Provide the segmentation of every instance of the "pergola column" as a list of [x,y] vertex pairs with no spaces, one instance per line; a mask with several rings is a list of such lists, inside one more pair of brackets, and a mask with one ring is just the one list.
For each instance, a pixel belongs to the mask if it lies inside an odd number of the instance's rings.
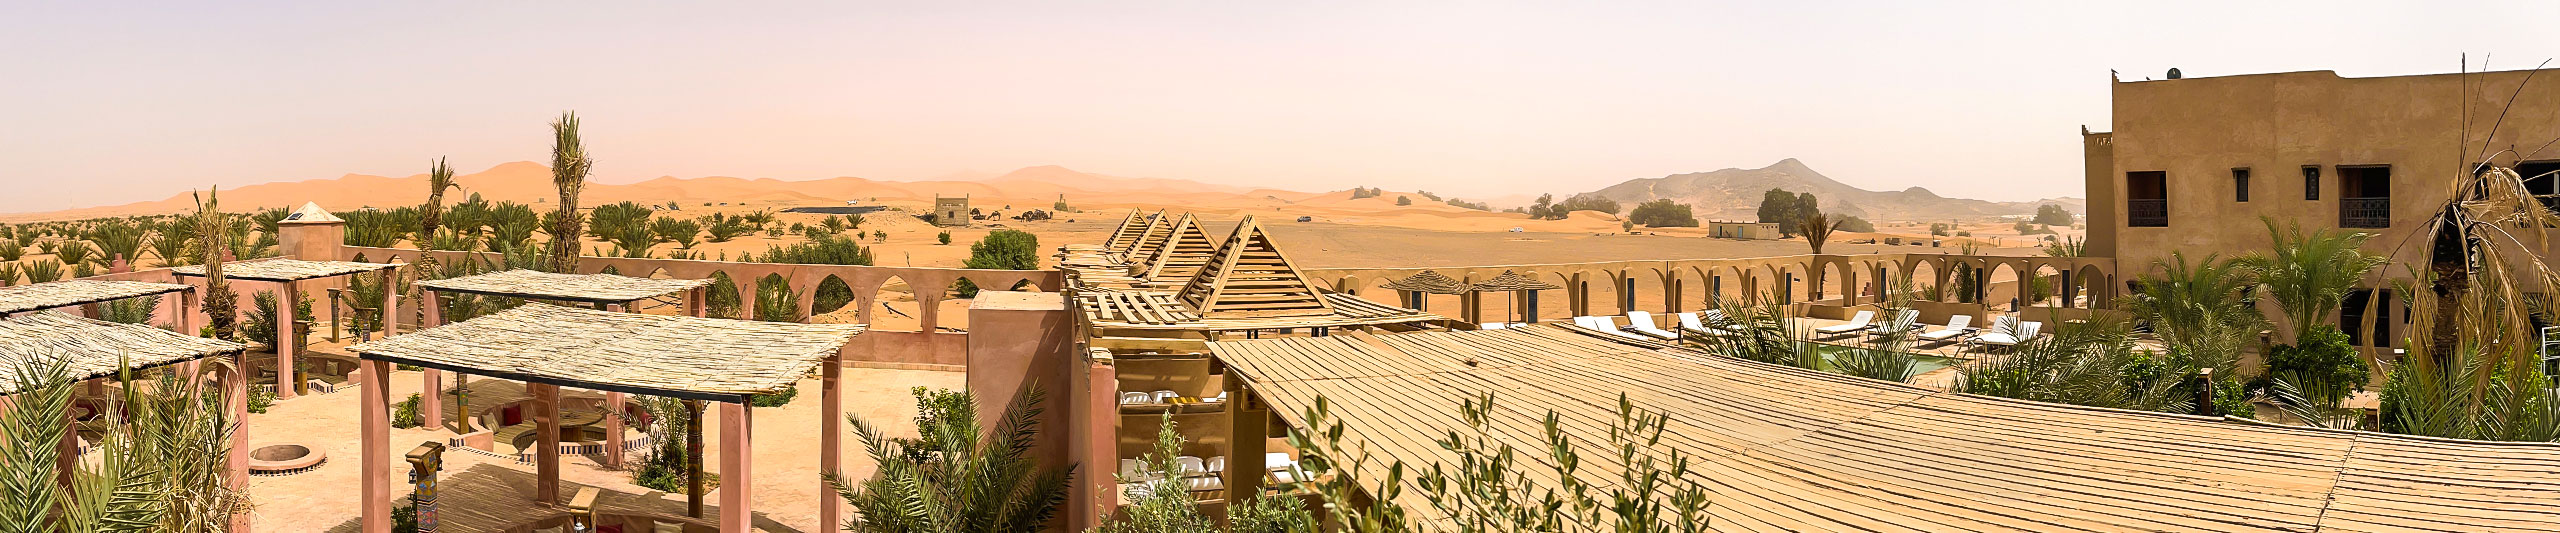
[[708,292],[707,287],[698,287],[688,291],[684,299],[684,308],[685,316],[698,317],[707,317],[707,303]]
[[[434,368],[422,368],[422,381],[421,420],[434,424],[438,428],[448,428],[443,413],[444,389],[442,385],[442,371]],[[442,304],[435,290],[422,290],[424,314],[420,329],[432,328],[442,323]]]
[[380,303],[381,315],[381,338],[387,339],[394,335],[397,329],[399,292],[397,284],[401,267],[395,266],[380,271],[379,280],[383,289],[383,297]]
[[725,533],[748,533],[752,531],[752,467],[751,463],[752,433],[751,410],[742,402],[721,402],[722,427],[720,435],[722,446],[720,532]]
[[[361,444],[363,448],[361,469],[361,530],[366,533],[387,533],[391,531],[391,460],[388,442],[390,438],[388,377],[391,363],[373,360],[360,360],[359,365],[361,375],[358,402],[362,427]],[[235,452],[234,460],[245,459]]]
[[1238,502],[1260,495],[1267,475],[1266,454],[1269,439],[1268,426],[1271,417],[1267,406],[1253,397],[1250,389],[1244,385],[1242,380],[1230,375],[1225,387],[1228,396],[1229,448],[1224,484],[1228,492],[1228,502]]
[[[248,479],[248,434],[246,421],[251,371],[248,351],[244,349],[234,354],[232,367],[223,373],[222,385],[227,411],[232,422],[231,449],[228,455],[225,481],[228,489],[235,493],[243,493]],[[251,514],[243,512],[230,515],[229,530],[233,532],[249,532],[252,526]]]
[[528,383],[527,387],[534,397],[538,433],[536,457],[537,482],[536,501],[545,504],[562,503],[559,498],[560,459],[559,455],[560,423],[559,387],[551,384]]
[[835,493],[827,479],[841,474],[842,436],[845,419],[842,413],[843,395],[842,379],[843,349],[821,364],[822,391],[821,395],[820,478],[818,485],[820,497],[819,524],[831,527],[841,523],[841,499],[829,496]]
[[[625,394],[617,391],[608,391],[605,398],[606,414],[604,421],[606,428],[606,445],[604,464],[607,468],[619,469],[623,466],[625,459],[625,440],[623,435],[625,428],[623,419],[625,400]],[[614,311],[630,312],[630,307],[628,303],[612,305]]]
[[295,367],[298,343],[294,337],[299,299],[298,284],[293,281],[277,282],[276,310],[271,319],[276,329],[273,340],[276,357],[276,395],[279,400],[295,398],[300,392]]

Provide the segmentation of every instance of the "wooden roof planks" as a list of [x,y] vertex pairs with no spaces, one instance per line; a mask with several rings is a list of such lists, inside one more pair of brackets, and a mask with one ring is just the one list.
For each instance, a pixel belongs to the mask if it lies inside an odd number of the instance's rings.
[[1201,228],[1196,218],[1191,213],[1185,213],[1174,223],[1165,243],[1157,247],[1155,253],[1130,264],[1130,276],[1151,285],[1178,286],[1189,281],[1217,252],[1218,243],[1210,239]]
[[1335,314],[1333,306],[1273,243],[1251,216],[1242,220],[1232,234],[1177,296],[1208,318],[1318,316]]

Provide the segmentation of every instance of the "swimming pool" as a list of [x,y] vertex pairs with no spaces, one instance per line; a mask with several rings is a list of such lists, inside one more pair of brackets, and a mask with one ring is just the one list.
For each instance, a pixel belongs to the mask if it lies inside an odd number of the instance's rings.
[[[1925,373],[1955,366],[1963,363],[1967,360],[1915,353],[1911,355],[1914,360],[1912,375],[1916,376]],[[1821,368],[1817,370],[1833,371],[1832,362],[1837,355],[1857,348],[1826,344],[1817,344],[1816,349],[1822,356]]]

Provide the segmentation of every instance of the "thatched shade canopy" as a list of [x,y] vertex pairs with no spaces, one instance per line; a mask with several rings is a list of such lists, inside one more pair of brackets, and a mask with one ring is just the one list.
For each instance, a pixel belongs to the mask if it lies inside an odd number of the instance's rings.
[[780,323],[612,312],[537,303],[465,321],[347,348],[366,359],[571,387],[725,402],[742,402],[746,396],[784,391],[866,328],[860,325]]
[[582,275],[550,273],[519,269],[492,273],[436,280],[419,281],[415,285],[428,290],[534,299],[604,303],[628,302],[682,292],[710,285],[713,279],[649,279],[607,274]]
[[[224,275],[227,279],[257,281],[282,282],[324,278],[396,268],[398,264],[333,261],[311,261],[291,259],[265,259],[259,260],[223,263]],[[174,274],[180,276],[205,276],[205,265],[191,265],[171,269]]]
[[1384,284],[1385,288],[1396,290],[1448,295],[1459,295],[1469,292],[1469,285],[1431,270],[1427,270],[1418,274]]
[[1560,286],[1544,282],[1506,270],[1500,275],[1474,285],[1472,290],[1489,292],[1504,291],[1540,290],[1560,289]]
[[[86,380],[116,375],[123,366],[140,369],[241,352],[247,347],[241,343],[183,335],[144,325],[121,324],[81,318],[58,312],[37,312],[0,320],[0,368],[29,368],[31,360],[50,357],[66,357],[69,376],[75,380]],[[19,392],[14,379],[0,379],[0,396]]]
[[181,284],[77,279],[0,288],[0,314],[5,314],[102,302],[176,292],[188,291],[190,287]]

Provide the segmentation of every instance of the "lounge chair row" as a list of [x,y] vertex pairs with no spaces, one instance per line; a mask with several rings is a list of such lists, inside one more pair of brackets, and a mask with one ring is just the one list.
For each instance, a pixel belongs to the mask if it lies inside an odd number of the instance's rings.
[[[1187,491],[1196,492],[1224,490],[1223,475],[1227,466],[1226,456],[1203,458],[1191,456],[1177,456],[1175,460],[1178,477]],[[1138,459],[1121,459],[1119,474],[1125,491],[1131,498],[1143,497],[1151,492],[1155,481],[1165,479],[1158,474],[1146,471],[1145,465]],[[1294,482],[1297,461],[1287,453],[1271,452],[1265,454],[1265,474],[1280,482]]]
[[[1937,343],[1960,341],[1995,347],[2011,347],[2037,337],[2040,333],[2041,322],[2019,320],[2015,315],[2000,315],[1989,330],[1972,328],[1970,315],[1953,315],[1944,326],[1919,332],[1915,336],[1919,341]],[[1629,324],[1620,327],[1614,316],[1583,316],[1574,318],[1576,325],[1629,338],[1649,340],[1678,340],[1681,333],[1658,327],[1650,312],[1630,311],[1624,317]],[[1830,337],[1864,333],[1877,334],[1891,331],[1925,329],[1917,323],[1919,310],[1902,309],[1890,320],[1879,324],[1877,310],[1860,310],[1846,323],[1815,328],[1814,334]],[[1693,335],[1726,336],[1732,333],[1707,324],[1724,322],[1722,312],[1715,310],[1674,314],[1677,328]]]
[[[1658,327],[1651,313],[1643,311],[1631,311],[1624,315],[1629,324],[1625,326],[1618,326],[1615,322],[1616,317],[1600,316],[1590,316],[1574,317],[1576,325],[1629,338],[1652,340],[1678,340],[1682,333]],[[1672,313],[1678,329],[1693,335],[1714,336],[1732,335],[1728,331],[1708,325],[1725,321],[1722,312],[1716,309],[1700,312]]]

